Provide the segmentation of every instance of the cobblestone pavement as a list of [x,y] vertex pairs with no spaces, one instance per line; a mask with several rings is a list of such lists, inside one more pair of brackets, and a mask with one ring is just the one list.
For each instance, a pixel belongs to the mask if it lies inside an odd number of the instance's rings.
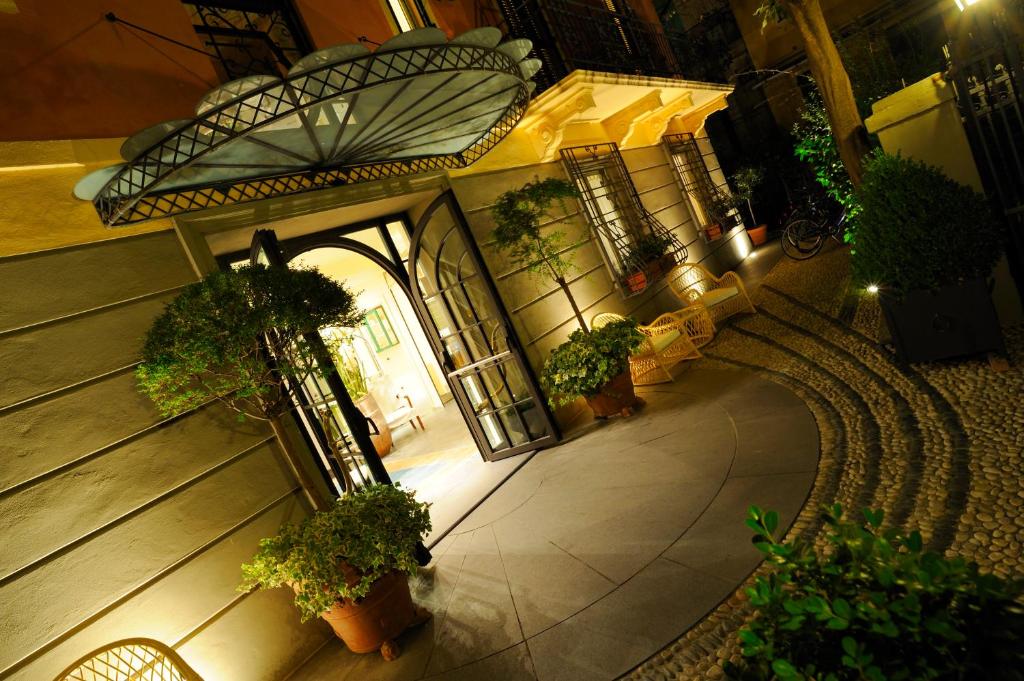
[[[931,549],[975,560],[984,568],[1001,575],[1023,574],[1021,552],[1024,541],[1024,477],[1021,473],[1024,440],[1024,327],[1006,330],[1012,369],[996,374],[984,359],[899,367],[877,342],[879,318],[876,300],[848,294],[849,271],[847,249],[834,248],[803,264],[784,260],[765,279],[755,297],[760,314],[735,318],[706,350],[705,366],[751,368],[797,393],[810,406],[820,430],[822,456],[811,497],[789,532],[820,539],[819,508],[837,501],[850,511],[867,506],[885,509],[887,522],[922,530]],[[626,676],[630,680],[682,680],[723,678],[722,661],[739,656],[734,636],[747,614],[743,586],[695,627]]]

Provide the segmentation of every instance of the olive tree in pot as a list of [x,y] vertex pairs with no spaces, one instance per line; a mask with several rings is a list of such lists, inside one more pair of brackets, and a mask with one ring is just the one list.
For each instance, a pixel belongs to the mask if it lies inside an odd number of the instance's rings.
[[308,475],[286,429],[284,419],[292,410],[294,393],[307,377],[322,372],[328,362],[317,362],[316,349],[305,338],[325,326],[355,326],[363,318],[351,293],[342,285],[316,271],[256,266],[212,273],[185,288],[156,319],[146,335],[142,352],[143,360],[136,372],[139,387],[166,417],[183,413],[216,399],[238,413],[240,419],[253,418],[268,422],[292,471],[314,510],[327,507],[323,497]]
[[242,566],[244,580],[238,589],[290,587],[295,591],[295,604],[304,622],[321,616],[353,652],[364,653],[379,650],[386,659],[394,659],[400,653],[394,638],[406,629],[427,620],[430,613],[412,603],[407,578],[417,570],[416,545],[431,528],[428,504],[417,502],[412,493],[390,485],[373,485],[338,499],[329,510],[315,514],[299,524],[286,524],[277,536],[261,540],[258,551],[251,562]]
[[590,331],[566,278],[573,267],[564,254],[571,249],[561,231],[542,232],[542,222],[551,218],[548,211],[552,203],[559,201],[566,214],[565,200],[578,195],[574,186],[566,180],[550,178],[531,182],[500,195],[491,210],[495,225],[493,234],[497,248],[514,263],[539,276],[549,279],[559,286],[568,301],[579,328],[548,357],[542,372],[541,381],[553,407],[564,406],[584,396],[599,419],[618,413],[628,414],[639,402],[635,395],[628,363],[629,353],[639,347],[643,338],[632,321],[613,324],[598,330]]
[[917,161],[879,153],[868,161],[860,195],[862,211],[851,259],[854,278],[862,286],[877,287],[884,316],[898,356],[902,361],[920,362],[993,351],[1004,351],[1002,334],[986,281],[1003,251],[1002,228],[983,195],[946,177],[940,170]]
[[609,323],[586,334],[581,330],[573,331],[568,341],[556,348],[545,364],[541,376],[542,385],[549,396],[549,403],[556,408],[570,403],[580,397],[584,397],[597,418],[603,419],[616,414],[629,415],[640,402],[636,396],[629,369],[629,356],[642,345],[644,337],[633,320],[626,319]]
[[745,166],[732,177],[736,190],[733,195],[739,205],[745,204],[750,214],[753,225],[746,230],[754,246],[763,245],[767,240],[767,224],[757,222],[753,206],[753,199],[757,190],[764,181],[765,173],[763,168],[759,166]]

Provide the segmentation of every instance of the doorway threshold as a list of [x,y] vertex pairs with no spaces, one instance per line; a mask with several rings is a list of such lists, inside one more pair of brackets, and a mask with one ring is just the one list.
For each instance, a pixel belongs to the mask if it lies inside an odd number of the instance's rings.
[[535,450],[497,461],[485,464],[485,469],[489,474],[466,485],[451,494],[473,500],[467,508],[455,503],[447,505],[466,509],[459,514],[448,517],[431,518],[435,526],[425,540],[425,544],[430,550],[447,536],[510,479],[540,451]]

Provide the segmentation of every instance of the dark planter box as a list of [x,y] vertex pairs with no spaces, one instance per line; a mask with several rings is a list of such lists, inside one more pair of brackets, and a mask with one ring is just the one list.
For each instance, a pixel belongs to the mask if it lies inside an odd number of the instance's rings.
[[879,300],[898,358],[906,362],[924,362],[994,351],[1005,352],[1005,347],[997,316],[985,279],[978,279],[961,284],[946,286],[936,291],[924,290],[910,291],[902,301],[883,294]]

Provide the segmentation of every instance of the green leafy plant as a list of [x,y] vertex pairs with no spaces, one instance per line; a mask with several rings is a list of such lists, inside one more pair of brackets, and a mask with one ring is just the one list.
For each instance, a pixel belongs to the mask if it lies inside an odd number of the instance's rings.
[[764,181],[765,177],[765,169],[759,166],[754,165],[741,168],[732,178],[736,189],[733,195],[737,204],[746,204],[754,223],[757,224],[757,220],[753,208],[752,202],[756,191]]
[[491,210],[495,225],[492,235],[498,249],[516,263],[530,272],[550,279],[558,285],[566,296],[581,329],[586,333],[589,329],[567,282],[567,276],[573,269],[571,262],[564,255],[570,248],[563,231],[544,231],[541,223],[553,219],[548,212],[553,203],[559,202],[564,214],[569,212],[564,202],[579,195],[576,189],[569,181],[556,178],[548,178],[527,183],[518,189],[508,191],[499,196]]
[[566,405],[581,397],[597,395],[605,384],[629,369],[629,355],[642,344],[645,337],[640,333],[634,320],[626,319],[610,323],[587,334],[580,331],[574,331],[567,341],[554,350],[545,363],[541,376],[541,383],[549,397],[549,403],[554,407]]
[[727,664],[727,675],[740,681],[842,681],[955,680],[1018,681],[1024,678],[1024,653],[1018,644],[1024,632],[1024,612],[1019,603],[1023,585],[980,572],[976,564],[924,551],[921,534],[883,527],[883,512],[864,510],[864,524],[844,520],[839,505],[825,511],[829,548],[818,554],[806,540],[782,541],[778,538],[778,514],[751,506],[746,524],[755,532],[754,543],[765,555],[769,571],[746,590],[755,615],[739,633],[744,660],[740,665]]
[[798,158],[810,165],[816,181],[832,199],[840,203],[847,213],[847,228],[844,236],[847,242],[854,241],[860,218],[861,205],[853,184],[840,156],[832,131],[828,116],[820,96],[815,93],[809,96],[801,113],[801,120],[795,127],[793,133],[796,139],[795,153]]
[[712,193],[704,199],[704,208],[711,225],[718,225],[724,232],[729,226],[733,219],[732,214],[736,206],[736,199],[717,186]]
[[413,493],[391,485],[372,485],[337,500],[330,509],[310,516],[299,524],[285,524],[277,536],[261,540],[258,551],[251,562],[242,566],[243,581],[238,590],[247,591],[255,587],[272,588],[287,585],[296,591],[295,603],[304,622],[329,610],[338,600],[356,600],[365,596],[377,580],[395,570],[413,575],[417,566],[415,551],[417,543],[431,528],[428,504],[416,501]]
[[358,358],[354,344],[361,339],[350,329],[337,329],[329,338],[325,338],[324,342],[331,352],[333,356],[337,370],[348,392],[353,400],[358,400],[369,394],[369,385],[365,374]]
[[636,238],[628,247],[626,259],[637,270],[641,269],[648,264],[656,261],[668,253],[673,244],[672,238],[667,235],[652,233],[647,233]]
[[136,372],[139,389],[152,400],[164,416],[178,415],[213,400],[221,401],[240,416],[268,420],[294,472],[315,508],[323,504],[288,438],[281,418],[292,409],[292,391],[312,374],[322,375],[330,362],[316,354],[320,348],[307,342],[305,335],[326,326],[354,326],[362,319],[352,295],[344,286],[314,270],[301,270],[247,266],[236,270],[216,272],[185,288],[155,321],[145,337],[141,363]]
[[1003,250],[1002,227],[983,195],[950,179],[938,169],[917,161],[878,153],[869,160],[861,197],[863,208],[855,251],[850,258],[854,277],[862,285],[877,285],[885,292],[900,296],[914,289],[932,289],[989,275]]

